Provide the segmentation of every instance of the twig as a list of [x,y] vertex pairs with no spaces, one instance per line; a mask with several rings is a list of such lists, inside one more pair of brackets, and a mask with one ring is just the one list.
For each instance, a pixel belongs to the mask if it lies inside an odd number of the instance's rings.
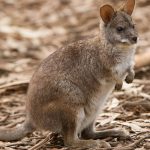
[[10,115],[6,115],[5,117],[0,120],[0,122],[4,122],[8,119]]
[[147,51],[147,52],[140,54],[136,55],[135,58],[135,68],[140,68],[146,66],[150,66],[150,50]]
[[123,148],[116,148],[113,150],[131,150],[135,149],[138,145],[146,139],[150,138],[150,135],[146,135],[148,136],[143,137],[136,141],[134,143],[127,146]]
[[142,84],[146,85],[150,85],[150,80],[144,80],[134,79],[133,83]]
[[131,102],[133,101],[129,102],[131,101],[124,102],[121,106],[125,108],[132,109],[132,111],[134,107],[141,106],[143,109],[144,107],[144,110],[150,111],[150,101],[144,100],[136,100],[138,101],[135,101]]
[[150,100],[150,95],[145,93],[141,92],[139,95],[149,100]]
[[53,133],[49,133],[46,137],[46,138],[41,141],[29,149],[30,150],[37,150],[44,146],[48,141],[52,140],[54,134]]
[[18,81],[10,83],[0,86],[0,89],[11,89],[15,87],[22,86],[28,86],[29,82],[29,80],[25,80],[23,81]]

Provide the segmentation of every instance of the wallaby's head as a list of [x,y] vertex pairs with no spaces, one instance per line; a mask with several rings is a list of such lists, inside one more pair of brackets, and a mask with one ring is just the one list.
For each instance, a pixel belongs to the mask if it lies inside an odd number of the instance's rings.
[[128,45],[132,45],[137,43],[138,35],[134,24],[131,16],[133,12],[135,4],[135,0],[127,0],[125,5],[124,6],[124,7],[117,11],[110,5],[105,5],[100,8],[100,15],[104,23],[104,27],[100,30],[105,30],[102,32],[104,32],[106,40],[107,40],[113,44],[116,45],[124,45],[124,46]]

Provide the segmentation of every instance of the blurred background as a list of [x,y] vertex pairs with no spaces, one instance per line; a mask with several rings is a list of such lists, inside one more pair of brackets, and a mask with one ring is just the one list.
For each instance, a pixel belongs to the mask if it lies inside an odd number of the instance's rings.
[[[31,70],[43,59],[63,45],[99,33],[99,9],[100,5],[108,2],[113,4],[117,9],[125,0],[85,0],[84,1],[78,0],[0,0],[0,63],[1,75],[5,72],[10,71],[14,73],[25,72]],[[133,15],[139,32],[140,39],[138,49],[139,52],[148,51],[150,46],[150,0],[137,0],[137,6]],[[0,83],[4,81],[0,81]]]
[[[120,7],[126,0],[0,0],[0,111],[0,126],[12,127],[19,123],[23,122],[25,114],[24,110],[25,108],[25,98],[27,86],[32,74],[37,66],[44,58],[64,45],[99,33],[99,22],[100,18],[99,13],[99,6],[105,3],[110,3],[116,8]],[[126,89],[132,93],[126,95],[125,93],[114,94],[110,101],[109,106],[107,111],[111,112],[111,116],[106,116],[101,118],[102,120],[107,119],[104,123],[99,126],[100,129],[103,125],[109,126],[112,120],[107,120],[113,116],[113,108],[118,106],[124,100],[150,100],[150,66],[148,61],[145,65],[137,65],[136,70],[136,85],[132,85]],[[143,58],[150,59],[150,0],[137,0],[137,4],[133,16],[134,19],[139,32],[139,41],[137,51],[137,57],[138,63],[143,63]],[[129,115],[130,117],[129,121],[134,121],[132,117],[141,114],[144,110],[139,108],[131,111]],[[24,148],[19,145],[14,148],[25,149],[35,144],[38,140],[33,141],[27,138],[23,142],[30,141]],[[0,147],[5,149],[14,147],[6,144],[7,143],[0,142]],[[135,124],[140,127],[133,130],[140,129],[141,131],[145,131],[139,124]],[[40,137],[40,133],[35,133],[32,137],[36,136]],[[150,111],[149,106],[144,112],[145,113]],[[146,94],[142,96],[138,95],[139,92]],[[150,115],[144,119],[149,120]],[[150,131],[150,126],[145,132]],[[126,121],[129,119],[124,116]],[[115,119],[119,116],[112,118]],[[141,106],[143,106],[141,102]]]

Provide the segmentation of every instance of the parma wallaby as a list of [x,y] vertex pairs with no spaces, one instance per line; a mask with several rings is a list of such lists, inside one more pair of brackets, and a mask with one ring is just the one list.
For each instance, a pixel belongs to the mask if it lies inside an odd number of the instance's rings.
[[89,39],[70,44],[58,50],[46,58],[40,65],[34,74],[30,82],[27,95],[26,108],[26,119],[24,123],[16,127],[16,128],[0,130],[0,140],[7,141],[19,140],[36,129],[47,130],[62,134],[64,138],[64,144],[68,146],[87,147],[92,147],[100,145],[100,140],[95,140],[97,139],[109,136],[117,137],[120,136],[127,136],[121,131],[112,130],[98,131],[94,131],[93,128],[95,120],[99,112],[104,108],[104,104],[107,98],[116,86],[121,85],[124,79],[128,82],[132,82],[134,75],[133,67],[134,57],[138,35],[131,17],[135,4],[135,0],[127,0],[123,8],[116,10],[110,5],[105,5],[100,8],[100,15],[102,20],[100,24],[100,33],[99,35]]

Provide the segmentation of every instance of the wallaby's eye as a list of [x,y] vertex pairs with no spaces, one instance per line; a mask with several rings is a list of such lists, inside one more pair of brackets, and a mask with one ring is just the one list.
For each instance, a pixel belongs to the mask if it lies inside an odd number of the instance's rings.
[[117,26],[117,31],[120,32],[124,31],[124,28],[120,26],[118,28]]

